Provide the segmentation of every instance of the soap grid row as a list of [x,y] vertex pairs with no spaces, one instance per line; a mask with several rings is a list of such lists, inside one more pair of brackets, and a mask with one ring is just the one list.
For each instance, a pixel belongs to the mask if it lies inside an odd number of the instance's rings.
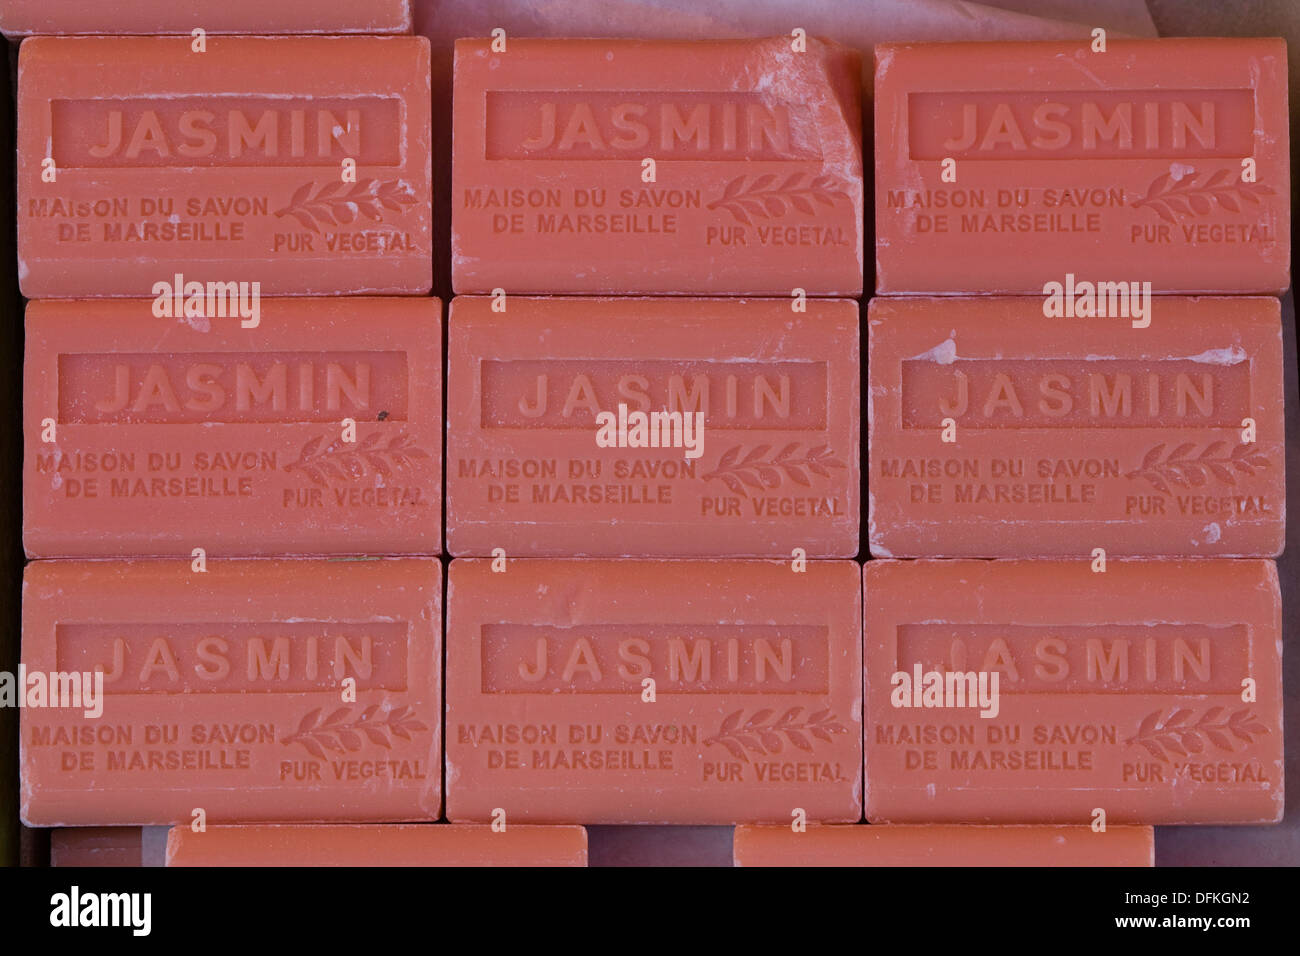
[[[336,825],[218,825],[197,832],[186,826],[171,827],[159,840],[138,827],[54,829],[51,834],[51,867],[220,866],[588,866],[588,833],[583,826],[410,824]],[[1152,827],[1117,826],[1098,832],[1087,826],[1016,826],[940,825],[814,826],[798,830],[789,827],[741,825],[734,829],[730,856],[736,866],[1151,866],[1155,857]]]
[[30,557],[250,556],[441,553],[444,543],[453,556],[758,557],[852,557],[867,549],[875,557],[1090,557],[1094,554],[1166,556],[1275,556],[1285,537],[1285,481],[1281,320],[1272,297],[1158,297],[1152,326],[1135,329],[1127,319],[1045,318],[1039,300],[1023,297],[872,299],[861,322],[854,301],[761,299],[469,297],[450,302],[445,351],[441,305],[430,298],[286,298],[265,300],[257,328],[199,319],[159,323],[149,300],[40,300],[27,305],[24,410],[24,542]]
[[[26,689],[20,729],[23,820],[40,827],[187,824],[199,810],[210,823],[423,821],[612,824],[857,823],[969,823],[1108,824],[1269,823],[1280,819],[1283,802],[1281,615],[1277,570],[1270,560],[1123,560],[1097,574],[1081,561],[644,561],[456,559],[446,569],[435,559],[212,561],[202,572],[181,561],[37,561],[25,570],[22,645]],[[71,674],[103,692],[69,699]]]
[[[453,70],[452,154],[434,179],[430,47],[422,37],[214,37],[195,55],[188,37],[35,37],[21,43],[18,72],[18,235],[20,287],[29,298],[152,295],[160,280],[258,284],[264,295],[428,294],[447,264],[456,293],[682,294],[859,296],[865,288],[862,64],[857,53],[815,38],[796,50],[790,39],[675,41],[511,38],[502,50],[489,37],[457,41]],[[1049,280],[1130,283],[1158,292],[1276,293],[1289,287],[1290,229],[1285,43],[1274,39],[1112,40],[1103,54],[1082,42],[1002,44],[889,44],[876,47],[873,85],[876,291],[883,294],[1040,294]],[[451,236],[433,236],[433,203],[450,203]]]

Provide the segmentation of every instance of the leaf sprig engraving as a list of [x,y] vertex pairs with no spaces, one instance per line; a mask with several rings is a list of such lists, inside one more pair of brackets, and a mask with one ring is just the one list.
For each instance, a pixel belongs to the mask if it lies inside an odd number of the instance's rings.
[[295,732],[282,739],[284,745],[299,744],[315,757],[326,760],[326,750],[338,753],[356,752],[364,747],[366,740],[391,750],[394,737],[411,741],[413,732],[426,731],[428,726],[415,718],[410,706],[400,706],[381,715],[379,705],[370,705],[354,719],[350,719],[350,708],[342,707],[325,716],[323,709],[317,708],[304,716]]
[[725,717],[717,734],[704,740],[706,746],[717,744],[725,748],[733,757],[749,762],[748,752],[763,756],[782,752],[785,740],[804,751],[814,750],[811,737],[830,742],[833,735],[847,733],[847,728],[838,722],[830,709],[810,713],[804,720],[799,719],[805,708],[795,706],[774,720],[775,710],[768,708],[758,710],[746,721],[742,721],[744,710],[735,711]]
[[1219,706],[1208,710],[1199,719],[1193,720],[1191,709],[1177,709],[1161,720],[1162,710],[1147,715],[1141,722],[1135,735],[1125,742],[1129,745],[1139,744],[1157,759],[1167,763],[1171,762],[1171,754],[1184,757],[1204,752],[1208,746],[1232,753],[1238,749],[1237,742],[1251,744],[1258,737],[1270,731],[1248,707],[1226,716],[1227,708]]
[[1260,195],[1274,195],[1274,190],[1263,183],[1243,183],[1232,169],[1221,169],[1207,174],[1198,185],[1196,173],[1175,181],[1170,173],[1161,174],[1151,183],[1145,196],[1130,203],[1135,208],[1146,207],[1152,209],[1163,221],[1174,223],[1181,217],[1211,214],[1216,206],[1231,212],[1241,212],[1244,205],[1260,205]]
[[740,223],[751,224],[752,218],[780,218],[793,209],[811,215],[816,212],[815,203],[830,207],[838,200],[848,201],[849,197],[830,176],[813,176],[797,171],[782,180],[775,174],[764,174],[751,178],[746,175],[739,176],[727,183],[721,196],[705,208],[712,210],[722,208]]
[[1206,446],[1199,455],[1195,455],[1195,443],[1184,443],[1167,451],[1164,443],[1157,444],[1146,453],[1140,466],[1126,474],[1126,479],[1142,478],[1164,494],[1172,494],[1170,484],[1194,487],[1204,486],[1212,477],[1232,486],[1237,483],[1236,472],[1252,476],[1255,471],[1269,466],[1269,461],[1253,444],[1238,444],[1229,454],[1223,454],[1227,442],[1215,441]]
[[720,458],[715,470],[701,476],[706,480],[720,480],[736,495],[749,495],[746,489],[763,490],[777,487],[787,479],[806,487],[811,487],[810,473],[823,477],[830,477],[830,469],[842,469],[847,466],[833,458],[830,447],[825,445],[812,447],[802,456],[798,456],[800,444],[795,442],[786,445],[774,455],[770,455],[772,448],[770,444],[757,445],[742,457],[743,446],[737,445],[726,450]]
[[412,465],[418,460],[429,458],[429,453],[413,444],[411,436],[404,432],[395,433],[385,443],[382,432],[374,432],[355,443],[347,443],[340,437],[326,445],[327,435],[319,435],[307,441],[301,448],[299,459],[284,466],[286,472],[298,471],[304,474],[315,484],[326,488],[332,478],[348,481],[360,479],[373,472],[388,478],[398,469]]
[[375,222],[382,222],[384,210],[396,211],[415,203],[414,189],[404,181],[367,179],[350,184],[339,181],[325,184],[312,196],[313,182],[305,183],[294,192],[285,207],[275,211],[277,217],[291,216],[312,232],[319,233],[321,224],[336,225],[352,223],[360,216]]

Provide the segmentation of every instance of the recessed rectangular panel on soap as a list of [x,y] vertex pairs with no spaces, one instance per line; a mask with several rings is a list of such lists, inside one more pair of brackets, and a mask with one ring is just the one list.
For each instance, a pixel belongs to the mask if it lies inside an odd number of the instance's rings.
[[[418,821],[438,819],[441,807],[441,567],[436,559],[407,559],[211,561],[198,573],[188,561],[44,561],[28,564],[24,578],[22,660],[30,688],[42,680],[49,691],[40,707],[29,696],[19,726],[22,820],[35,826],[189,825],[200,808],[209,823]],[[103,673],[102,694],[70,700],[54,691],[77,675],[89,687],[96,672]]]
[[865,811],[870,823],[1089,824],[1099,823],[1147,825],[1271,823],[1281,820],[1284,794],[1281,600],[1277,568],[1271,560],[1111,560],[1099,571],[1091,561],[870,560],[864,567]]
[[1274,556],[1282,551],[1286,517],[1282,348],[1279,302],[1271,297],[1191,298],[1153,297],[1149,327],[1135,328],[1130,317],[1045,317],[1041,298],[875,298],[868,308],[868,360],[872,394],[868,412],[870,547],[876,557],[1085,557],[1098,547],[1118,556]]
[[790,37],[753,40],[684,41],[509,38],[507,52],[495,52],[489,39],[458,39],[455,60],[452,238],[454,287],[458,293],[485,293],[500,287],[511,293],[789,294],[798,286],[811,295],[859,295],[863,284],[863,190],[860,105],[860,63],[856,52],[812,38],[803,52],[793,51]]
[[156,318],[150,300],[36,301],[27,306],[24,417],[24,544],[31,557],[189,556],[199,546],[211,556],[270,556],[286,554],[435,554],[441,551],[441,314],[438,300],[425,298],[264,299],[256,327],[244,328],[238,318],[192,319]]
[[1290,203],[1286,44],[1281,38],[1107,40],[1104,53],[1091,42],[894,44],[876,46],[875,109],[877,294],[1040,293],[1045,283],[1073,274],[1089,282],[1149,282],[1155,292],[1279,292],[1290,285]]
[[852,557],[859,550],[859,410],[858,305],[850,301],[809,300],[806,312],[794,313],[788,300],[511,298],[503,314],[486,297],[458,297],[451,303],[449,323],[448,460],[448,544],[452,555],[487,555],[500,546],[510,555],[585,556],[789,556],[796,547],[813,557]]
[[492,559],[457,559],[451,563],[448,587],[446,772],[449,821],[489,822],[500,807],[510,822],[611,824],[718,824],[789,821],[796,807],[812,822],[855,822],[860,818],[861,676],[860,576],[854,561],[809,561],[803,571],[778,561],[632,561],[507,559],[503,573]]
[[424,294],[432,284],[429,45],[419,37],[210,37],[204,53],[192,53],[188,37],[36,37],[21,44],[19,59],[18,123],[19,279],[27,297],[150,296],[177,274],[201,283],[259,283],[262,295]]

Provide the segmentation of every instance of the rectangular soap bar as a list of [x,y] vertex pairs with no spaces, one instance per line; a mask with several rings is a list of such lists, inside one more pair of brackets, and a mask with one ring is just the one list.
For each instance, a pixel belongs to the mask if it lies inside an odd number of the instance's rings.
[[172,0],[131,0],[129,4],[105,3],[100,0],[6,0],[0,10],[0,31],[9,36],[40,34],[76,35],[187,34],[199,26],[209,34],[351,34],[398,34],[411,32],[412,22],[409,0],[365,0],[364,4],[345,0],[277,0],[273,4],[260,0],[190,0],[179,4]]
[[880,557],[991,557],[1090,556],[1095,547],[1120,555],[1189,556],[1275,556],[1283,549],[1286,505],[1282,334],[1278,301],[1271,297],[1193,298],[1163,297],[1153,300],[1150,327],[1134,328],[1129,318],[1045,318],[1038,298],[874,298],[869,305],[869,530],[871,554]]
[[1107,40],[1106,52],[1091,52],[1090,41],[1027,43],[886,44],[876,47],[875,91],[877,293],[1040,293],[1048,281],[1063,282],[1068,273],[1090,282],[1149,282],[1156,292],[1278,292],[1290,286],[1290,195],[1286,44],[1279,38]]
[[17,161],[19,280],[26,297],[156,296],[163,282],[234,283],[258,283],[261,295],[428,293],[432,283],[431,214],[430,51],[423,37],[213,37],[202,55],[190,51],[190,38],[36,38],[23,42],[19,53]]
[[511,36],[506,52],[492,52],[490,39],[457,39],[455,53],[452,236],[452,281],[458,294],[505,289],[510,293],[671,293],[789,295],[796,286],[813,295],[859,295],[863,285],[860,57],[855,51],[810,38],[805,52],[793,52],[790,37],[749,40],[518,39]]
[[869,561],[864,568],[865,754],[866,817],[872,823],[1091,824],[1100,808],[1107,824],[1272,823],[1281,819],[1283,808],[1281,609],[1276,565],[1268,560],[1111,560],[1103,574],[1092,571],[1090,561]]
[[806,313],[794,313],[786,300],[509,298],[506,313],[496,312],[487,297],[456,297],[449,312],[447,541],[453,555],[487,555],[500,546],[510,555],[665,556],[788,556],[796,546],[810,556],[853,557],[858,551],[860,484],[858,305],[851,301],[809,300]]
[[196,808],[204,809],[207,822],[364,822],[438,819],[441,807],[441,568],[436,558],[349,561],[209,561],[205,573],[192,572],[190,561],[36,562],[26,566],[23,597],[23,663],[28,675],[105,673],[100,707],[22,709],[20,748],[22,819],[31,826],[188,825]]
[[257,328],[242,328],[239,319],[192,320],[154,317],[149,300],[45,300],[29,303],[26,314],[24,541],[29,556],[185,556],[202,546],[210,556],[295,554],[438,553],[441,547],[441,316],[439,300],[426,298],[266,299]]
[[854,822],[860,818],[861,688],[860,586],[855,562],[810,560],[802,573],[783,561],[682,561],[508,560],[502,574],[491,560],[458,559],[450,565],[448,589],[446,756],[447,818],[454,822],[487,822],[498,808],[510,822],[607,824],[718,824],[789,821],[794,808],[803,808],[810,822]]
[[50,867],[138,867],[143,865],[143,832],[141,827],[77,827],[73,828],[56,828],[50,832]]
[[736,866],[764,867],[903,867],[1120,866],[1150,867],[1154,865],[1154,832],[1147,826],[1109,826],[1103,833],[1084,826],[873,825],[869,826],[814,826],[799,834],[787,826],[737,826],[734,835],[734,862]]
[[361,825],[215,826],[200,834],[183,825],[169,831],[166,852],[166,866],[243,867],[321,866],[522,867],[587,866],[587,833],[583,826],[552,826],[508,825],[503,832],[494,832],[490,825]]

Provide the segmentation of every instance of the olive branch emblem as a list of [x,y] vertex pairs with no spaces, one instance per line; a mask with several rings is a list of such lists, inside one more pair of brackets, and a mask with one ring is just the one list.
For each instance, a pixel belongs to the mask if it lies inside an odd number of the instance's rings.
[[410,434],[400,432],[383,441],[383,432],[373,432],[356,443],[344,442],[341,436],[327,445],[325,441],[328,435],[321,435],[311,438],[301,447],[299,459],[284,466],[286,472],[302,472],[315,484],[328,487],[330,478],[337,478],[345,481],[358,480],[373,472],[389,478],[396,470],[414,465],[416,461],[429,458],[429,453],[413,444]]
[[350,708],[342,707],[323,717],[323,709],[317,707],[302,718],[296,731],[281,740],[284,745],[299,744],[315,757],[326,760],[326,750],[338,753],[356,752],[364,747],[366,738],[375,744],[391,750],[395,738],[411,741],[413,732],[429,730],[426,725],[415,718],[411,707],[405,705],[380,714],[380,705],[370,705],[353,720],[349,720]]
[[1193,722],[1191,709],[1176,709],[1163,719],[1159,710],[1147,715],[1141,722],[1135,735],[1124,743],[1130,745],[1139,744],[1155,758],[1167,763],[1171,762],[1170,754],[1184,757],[1205,752],[1207,745],[1231,753],[1237,751],[1236,740],[1252,745],[1256,738],[1269,732],[1268,727],[1258,720],[1249,708],[1242,709],[1225,718],[1226,707],[1213,707]]
[[816,213],[814,202],[833,207],[838,199],[848,201],[849,197],[830,176],[813,176],[797,171],[778,183],[779,177],[773,173],[754,177],[747,185],[748,175],[738,176],[727,183],[720,197],[705,208],[711,210],[723,208],[741,223],[752,224],[751,216],[759,218],[781,218],[793,208],[808,215]]
[[1146,453],[1139,467],[1126,474],[1126,479],[1142,478],[1164,494],[1173,494],[1169,484],[1196,487],[1202,487],[1213,477],[1226,484],[1233,485],[1237,483],[1236,472],[1254,476],[1255,471],[1269,466],[1269,460],[1251,444],[1239,444],[1228,454],[1223,454],[1227,442],[1215,441],[1206,446],[1199,455],[1192,455],[1196,447],[1194,443],[1187,443],[1171,448],[1166,455],[1164,443],[1157,444]]
[[768,708],[758,710],[746,721],[742,723],[744,709],[733,712],[725,717],[717,734],[704,740],[705,746],[721,745],[735,758],[749,762],[748,751],[760,756],[765,756],[782,752],[785,740],[802,750],[811,752],[814,748],[810,737],[830,742],[835,734],[847,733],[847,728],[838,722],[830,709],[809,714],[805,720],[799,720],[804,708],[795,706],[773,721],[775,710]]
[[322,224],[336,225],[352,223],[360,216],[375,222],[382,222],[384,210],[397,211],[415,203],[414,189],[402,180],[382,181],[368,178],[350,185],[343,182],[330,182],[323,185],[312,195],[313,182],[305,183],[294,192],[285,206],[274,213],[277,217],[291,216],[312,232],[318,233]]
[[1158,176],[1150,185],[1145,196],[1129,204],[1134,208],[1149,207],[1163,220],[1173,223],[1181,216],[1206,215],[1212,213],[1216,205],[1230,212],[1240,212],[1245,204],[1260,205],[1260,195],[1274,195],[1272,187],[1258,183],[1242,183],[1232,169],[1221,169],[1207,175],[1198,186],[1196,173],[1175,181],[1169,172]]
[[769,444],[757,445],[741,458],[743,446],[737,445],[722,453],[715,470],[701,476],[706,480],[720,480],[735,494],[748,496],[747,488],[758,490],[776,488],[787,479],[806,487],[811,487],[809,473],[830,478],[830,469],[845,469],[845,464],[831,457],[831,448],[825,445],[812,447],[802,456],[796,455],[801,445],[796,441],[787,445],[774,455],[769,455],[773,447]]

